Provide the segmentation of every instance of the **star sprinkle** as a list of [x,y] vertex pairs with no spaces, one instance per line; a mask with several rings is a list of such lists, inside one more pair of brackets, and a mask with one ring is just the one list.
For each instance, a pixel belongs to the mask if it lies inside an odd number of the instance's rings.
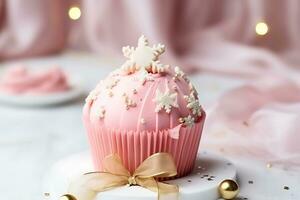
[[96,115],[96,116],[100,118],[101,119],[103,119],[105,116],[105,112],[106,112],[103,106],[102,106],[97,110]]
[[187,107],[187,108],[191,109],[192,113],[193,114],[199,116],[201,116],[201,105],[199,104],[199,100],[195,98],[194,94],[192,91],[189,96],[184,96],[184,99],[188,102]]
[[132,89],[133,94],[137,94],[137,89],[133,88],[135,89]]
[[86,103],[90,104],[97,99],[98,92],[97,92],[94,90],[92,90],[89,94],[85,100]]
[[119,68],[116,69],[111,72],[110,71],[109,77],[114,77],[119,76],[122,72],[123,71]]
[[141,124],[145,124],[146,122],[147,121],[143,118],[141,118],[140,121]]
[[197,96],[198,95],[197,91],[194,86],[191,82],[188,82],[189,86],[189,91],[192,92]]
[[138,42],[138,46],[136,48],[134,47],[127,46],[122,49],[124,56],[129,59],[122,65],[121,69],[127,73],[127,74],[134,73],[137,71],[145,71],[153,73],[159,73],[164,72],[165,69],[163,65],[158,61],[159,56],[165,51],[165,46],[161,44],[154,45],[150,48],[147,38],[143,35],[139,38]]
[[184,123],[184,119],[181,117],[178,119],[179,123],[183,123],[182,124]]
[[162,93],[158,88],[156,91],[156,97],[152,100],[157,103],[156,104],[155,112],[158,112],[162,109],[166,109],[164,110],[168,113],[170,113],[172,107],[178,107],[177,100],[177,93],[171,93],[168,87],[164,93]]
[[97,99],[97,98],[100,93],[100,84],[98,84],[95,89],[92,90],[89,94],[86,99],[85,98],[86,103],[90,104]]
[[106,79],[104,83],[106,88],[107,89],[111,89],[115,87],[118,83],[120,80],[112,77],[113,78],[110,78]]
[[113,93],[111,89],[108,89],[107,93],[109,97],[113,97],[114,94]]
[[185,75],[185,74],[177,65],[174,69],[175,73],[175,76],[176,78],[181,77],[183,78]]
[[181,118],[183,119],[183,124],[189,127],[193,126],[195,122],[195,119],[190,115],[189,115],[186,117]]
[[191,82],[189,84],[189,89],[191,92],[195,91],[195,88]]
[[129,97],[125,92],[123,95],[125,105],[127,110],[128,110],[132,107],[136,107],[136,103],[131,99]]

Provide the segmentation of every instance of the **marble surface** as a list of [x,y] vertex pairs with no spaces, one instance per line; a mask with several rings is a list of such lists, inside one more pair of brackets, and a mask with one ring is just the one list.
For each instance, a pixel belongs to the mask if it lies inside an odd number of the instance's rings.
[[[49,107],[41,107],[31,108],[12,106],[4,104],[0,104],[0,199],[11,200],[36,200],[47,199],[42,188],[42,181],[47,172],[56,161],[69,155],[86,150],[88,147],[84,129],[81,120],[81,111],[84,100],[82,97],[66,104]],[[226,158],[231,160],[238,167],[238,177],[241,187],[241,198],[245,197],[252,200],[272,200],[276,199],[295,200],[300,199],[300,171],[289,171],[273,168],[266,168],[266,164],[251,160],[246,160],[240,157],[233,157],[226,154]],[[66,71],[80,79],[85,91],[89,91],[98,81],[106,76],[113,68],[108,66],[117,66],[120,62],[107,59],[101,59],[96,56],[79,53],[67,53],[60,56],[48,57],[21,61],[37,67],[45,67],[58,64],[64,67]],[[237,79],[231,79],[213,75],[207,75],[193,75],[191,78],[200,92],[202,102],[207,108],[217,98],[229,89],[237,86],[243,82]],[[1,70],[11,63],[1,63],[0,71]],[[289,190],[284,189],[285,185],[289,187]]]

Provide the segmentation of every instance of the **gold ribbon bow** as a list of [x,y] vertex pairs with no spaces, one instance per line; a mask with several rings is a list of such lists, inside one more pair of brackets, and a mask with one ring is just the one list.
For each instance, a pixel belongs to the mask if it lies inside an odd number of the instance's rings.
[[157,198],[160,199],[160,194],[172,193],[176,193],[177,196],[179,191],[178,186],[160,182],[156,179],[161,178],[175,177],[177,174],[176,166],[173,159],[171,155],[167,153],[157,153],[152,155],[142,162],[132,175],[130,173],[123,165],[120,158],[114,154],[105,157],[103,163],[105,171],[103,172],[93,172],[84,174],[79,180],[72,183],[69,188],[69,194],[62,197],[68,196],[78,200],[92,200],[96,197],[97,193],[112,189],[116,187],[127,185],[131,186],[136,185],[146,188],[152,191],[157,192],[158,196]]

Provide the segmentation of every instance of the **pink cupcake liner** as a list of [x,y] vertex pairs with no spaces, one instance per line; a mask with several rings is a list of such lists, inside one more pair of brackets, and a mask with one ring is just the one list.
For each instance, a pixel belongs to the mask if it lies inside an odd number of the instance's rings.
[[102,161],[106,156],[114,153],[119,155],[125,166],[132,174],[142,161],[154,153],[163,152],[169,152],[173,157],[177,167],[178,177],[184,176],[191,172],[194,166],[201,137],[204,122],[204,118],[199,122],[192,127],[183,127],[180,129],[179,138],[177,139],[170,137],[168,130],[156,131],[132,131],[110,130],[100,127],[96,124],[85,122],[86,126],[92,154],[95,170],[103,171]]

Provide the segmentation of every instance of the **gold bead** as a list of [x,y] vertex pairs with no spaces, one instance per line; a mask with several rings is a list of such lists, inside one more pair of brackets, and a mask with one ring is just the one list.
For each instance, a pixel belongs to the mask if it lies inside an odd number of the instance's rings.
[[62,195],[59,199],[60,200],[77,200],[73,195],[69,194],[64,194],[66,195]]
[[227,180],[223,180],[219,185],[219,192],[222,198],[227,199],[233,199],[238,195],[239,191],[239,187],[238,185],[234,180],[226,179]]

